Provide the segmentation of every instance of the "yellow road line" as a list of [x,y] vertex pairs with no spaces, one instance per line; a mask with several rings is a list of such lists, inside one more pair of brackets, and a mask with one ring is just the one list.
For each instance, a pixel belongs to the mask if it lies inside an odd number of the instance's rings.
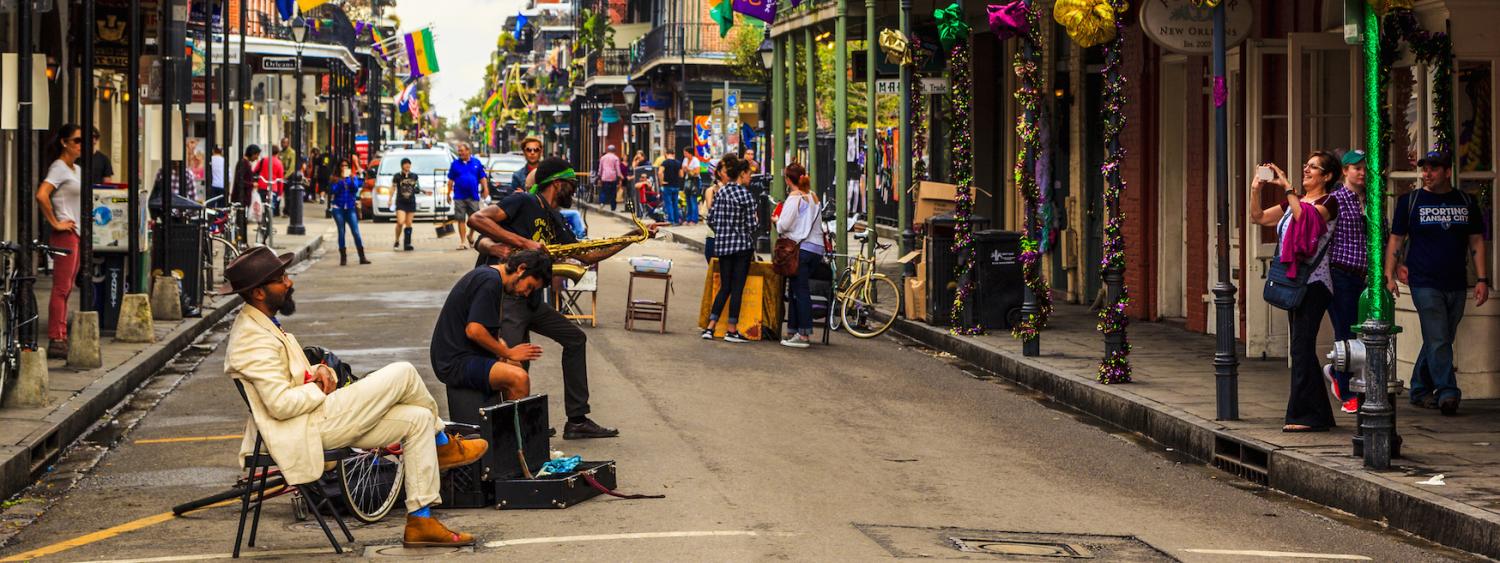
[[[106,529],[87,534],[40,548],[0,559],[0,563],[19,561],[25,561],[58,553],[114,537],[126,533],[171,520],[177,517],[170,511],[135,520]],[[198,509],[203,510],[239,502],[239,499],[230,499]]]
[[167,438],[145,439],[134,440],[132,444],[150,444],[173,443],[215,441],[237,439],[244,437],[240,434],[234,434],[232,435],[198,436]]

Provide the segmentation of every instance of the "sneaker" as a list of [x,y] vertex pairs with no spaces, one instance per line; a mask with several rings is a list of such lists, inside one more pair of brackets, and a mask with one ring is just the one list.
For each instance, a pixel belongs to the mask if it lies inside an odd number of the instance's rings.
[[780,342],[781,345],[794,348],[806,348],[810,347],[809,341],[804,337],[800,335],[795,335]]
[[711,329],[705,329],[701,334],[701,339],[706,340],[714,340],[714,331]]
[[738,343],[745,343],[750,341],[736,331],[726,332],[724,339],[725,342]]
[[1342,402],[1341,409],[1343,413],[1354,414],[1358,412],[1359,406],[1358,398],[1350,398],[1349,400]]
[[393,250],[395,250],[399,249],[400,245],[399,241],[398,240],[397,242],[393,243]]
[[1337,381],[1333,373],[1333,366],[1330,364],[1324,364],[1322,367],[1322,374],[1328,386],[1330,394],[1333,397],[1339,402],[1344,402],[1345,400],[1341,395]]

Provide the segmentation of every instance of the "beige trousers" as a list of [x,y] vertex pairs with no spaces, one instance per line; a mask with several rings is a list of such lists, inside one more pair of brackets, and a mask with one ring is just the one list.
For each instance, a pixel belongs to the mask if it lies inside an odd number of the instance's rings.
[[313,414],[326,450],[344,447],[375,448],[400,442],[403,453],[406,505],[408,512],[441,502],[435,435],[444,429],[435,401],[426,388],[417,371],[409,362],[398,362],[386,366],[345,387],[333,391]]

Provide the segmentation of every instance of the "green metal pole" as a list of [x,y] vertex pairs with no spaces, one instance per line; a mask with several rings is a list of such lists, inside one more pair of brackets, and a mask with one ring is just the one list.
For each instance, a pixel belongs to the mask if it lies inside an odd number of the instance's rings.
[[[912,188],[912,176],[913,147],[911,139],[912,126],[911,122],[912,86],[912,74],[910,65],[902,64],[900,68],[899,134],[895,165],[899,168],[899,181],[896,187],[898,210],[898,224],[901,230],[901,244],[900,251],[903,256],[912,251],[915,245],[915,234],[910,223],[911,212],[908,208],[911,196],[907,191]],[[899,23],[902,34],[907,38],[911,38],[911,0],[902,0],[900,4]],[[907,277],[916,277],[915,263],[907,263],[902,274]]]
[[780,172],[786,165],[785,155],[787,154],[785,142],[786,138],[783,127],[786,115],[783,109],[786,103],[786,90],[783,75],[783,65],[785,61],[785,50],[782,40],[772,38],[773,43],[772,96],[772,107],[770,128],[772,132],[772,150],[766,156],[773,179],[770,186],[774,198],[782,200],[785,196],[785,183],[777,180]]
[[847,162],[848,107],[847,92],[848,46],[847,29],[848,25],[847,8],[848,0],[838,0],[836,8],[835,59],[835,95],[834,122],[835,148],[833,157],[835,178],[834,187],[836,206],[836,247],[839,254],[848,254],[847,231],[847,220],[849,208],[847,185],[848,177]]
[[795,32],[789,32],[785,35],[786,49],[785,54],[787,103],[784,109],[778,111],[784,112],[787,130],[787,147],[789,151],[788,161],[798,161],[797,153],[798,149],[798,122],[799,116],[798,109],[798,87],[796,67],[797,57],[797,44]]
[[813,39],[812,30],[804,27],[804,72],[806,116],[808,145],[807,154],[808,161],[806,165],[809,172],[809,180],[811,188],[815,193],[820,177],[817,154],[817,122],[816,118],[817,106],[816,90],[817,70],[817,46]]
[[1367,187],[1365,203],[1368,263],[1367,288],[1361,296],[1361,315],[1365,321],[1358,327],[1365,349],[1366,367],[1364,381],[1364,399],[1359,410],[1358,437],[1354,447],[1362,454],[1366,468],[1381,470],[1389,468],[1391,456],[1398,455],[1400,441],[1395,428],[1395,411],[1387,383],[1394,367],[1389,360],[1388,351],[1392,345],[1392,337],[1400,328],[1392,326],[1392,294],[1386,289],[1384,244],[1387,236],[1384,207],[1386,182],[1383,173],[1386,146],[1381,143],[1381,132],[1388,126],[1380,109],[1380,101],[1383,91],[1380,68],[1380,19],[1373,8],[1366,4],[1364,18],[1364,80],[1366,91],[1363,98],[1366,124],[1367,168]]
[[[878,60],[876,34],[875,0],[865,0],[866,83],[866,134],[864,175],[865,179],[864,200],[865,217],[867,228],[873,233],[876,224],[874,209],[876,181],[877,127],[876,68]],[[872,243],[866,247],[868,256],[872,258],[875,254],[875,247]]]

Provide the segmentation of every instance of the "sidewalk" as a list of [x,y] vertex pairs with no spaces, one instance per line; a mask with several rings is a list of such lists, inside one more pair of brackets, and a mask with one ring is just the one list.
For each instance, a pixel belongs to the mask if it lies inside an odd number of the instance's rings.
[[[1023,357],[1020,343],[1003,330],[981,336],[954,336],[945,328],[899,319],[894,328],[904,335],[1042,393],[1053,400],[1145,436],[1162,445],[1259,484],[1466,551],[1500,558],[1500,400],[1465,400],[1458,417],[1442,417],[1437,411],[1411,407],[1404,396],[1397,397],[1397,432],[1403,437],[1402,454],[1389,471],[1368,471],[1350,454],[1355,418],[1334,408],[1339,426],[1328,433],[1288,434],[1280,432],[1289,388],[1286,359],[1257,360],[1241,358],[1238,378],[1240,421],[1216,421],[1213,363],[1215,336],[1190,332],[1166,323],[1133,322],[1129,328],[1134,384],[1107,386],[1093,380],[1103,351],[1103,336],[1095,330],[1096,317],[1083,306],[1059,304],[1041,340],[1041,357]],[[674,240],[699,249],[707,229],[701,226],[663,228]],[[1444,486],[1415,484],[1437,474],[1446,475]],[[882,262],[894,262],[894,251],[883,254]]]
[[[206,297],[201,316],[177,321],[155,321],[156,341],[148,344],[115,342],[109,336],[101,337],[102,368],[87,370],[68,369],[63,360],[49,360],[49,404],[36,408],[0,408],[0,499],[6,499],[25,488],[66,448],[173,357],[187,347],[199,336],[235,310],[241,301],[238,296]],[[333,228],[333,221],[314,214],[305,219],[306,236],[284,235],[285,220],[279,221],[275,247],[278,252],[296,252],[301,260],[319,249],[325,237]],[[51,287],[51,278],[42,275],[35,288],[39,312],[39,340],[42,347],[46,345],[47,304]],[[70,309],[77,309],[76,289]]]

